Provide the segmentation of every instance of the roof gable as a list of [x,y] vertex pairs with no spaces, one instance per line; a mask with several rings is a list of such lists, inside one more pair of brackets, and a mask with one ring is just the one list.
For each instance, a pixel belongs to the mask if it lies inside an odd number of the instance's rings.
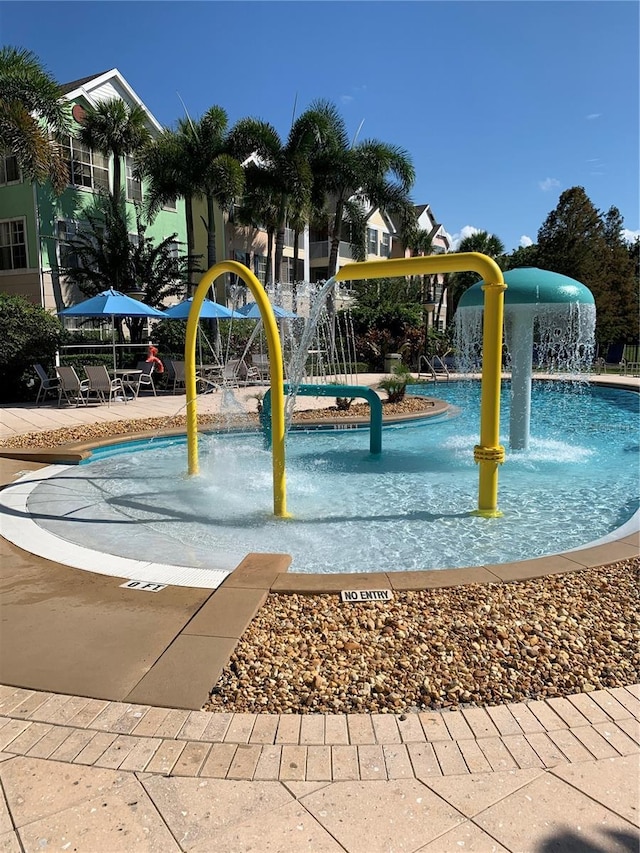
[[61,86],[64,97],[70,101],[82,97],[90,104],[95,106],[99,102],[116,97],[122,99],[129,107],[137,105],[143,108],[147,115],[151,132],[161,132],[162,127],[150,111],[116,68],[94,75],[76,80]]

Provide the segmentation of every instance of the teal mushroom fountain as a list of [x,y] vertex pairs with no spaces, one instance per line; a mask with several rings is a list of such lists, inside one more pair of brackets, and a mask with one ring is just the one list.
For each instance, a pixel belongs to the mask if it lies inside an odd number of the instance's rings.
[[[504,297],[504,314],[506,361],[511,363],[510,446],[512,450],[528,449],[530,435],[531,387],[534,357],[536,366],[547,371],[562,372],[572,376],[582,373],[590,367],[593,357],[595,322],[595,302],[587,286],[567,276],[546,270],[530,267],[507,271],[504,276],[507,287]],[[482,343],[483,280],[469,287],[461,297],[456,315],[456,345],[462,361],[472,365],[479,360]]]

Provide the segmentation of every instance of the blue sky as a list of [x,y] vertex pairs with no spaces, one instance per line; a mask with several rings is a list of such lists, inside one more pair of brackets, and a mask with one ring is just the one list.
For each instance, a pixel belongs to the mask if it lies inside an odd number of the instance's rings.
[[451,236],[473,227],[496,233],[509,250],[533,238],[565,188],[581,185],[599,210],[619,207],[629,232],[639,231],[639,6],[637,2],[516,1],[506,2],[410,2],[378,0],[355,2],[243,2],[0,2],[0,41],[32,49],[60,83],[116,67],[159,121],[168,126],[184,113],[180,97],[193,117],[215,104],[225,107],[231,124],[248,115],[270,121],[284,138],[289,130],[295,102],[298,115],[316,98],[327,98],[337,104],[351,134],[399,145],[412,155],[417,177],[412,196],[415,203],[428,203]]

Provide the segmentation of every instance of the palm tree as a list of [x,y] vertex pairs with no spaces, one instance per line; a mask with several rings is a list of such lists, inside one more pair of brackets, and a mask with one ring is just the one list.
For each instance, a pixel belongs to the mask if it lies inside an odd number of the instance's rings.
[[462,239],[456,251],[460,253],[465,252],[478,252],[486,255],[494,259],[505,253],[505,248],[503,243],[500,238],[486,231],[480,230]]
[[[486,231],[480,230],[462,239],[456,251],[457,253],[478,252],[484,254],[494,259],[501,259],[505,251],[504,245],[498,237]],[[448,321],[452,321],[462,293],[478,280],[477,274],[473,272],[461,272],[450,275],[445,286],[449,290],[448,309]]]
[[[358,231],[362,231],[363,213],[372,206],[380,208],[391,213],[405,210],[409,200],[409,192],[415,178],[415,172],[409,154],[401,148],[372,139],[358,143],[349,141],[344,121],[332,103],[322,100],[313,103],[311,109],[322,113],[330,128],[324,144],[314,159],[312,167],[316,176],[315,196],[322,198],[324,208],[330,208],[330,250],[328,271],[329,277],[337,272],[339,248],[345,222],[357,226]],[[364,241],[364,233],[358,237]]]
[[296,257],[298,232],[307,222],[311,206],[311,196],[314,177],[312,167],[314,156],[321,148],[330,128],[326,115],[322,111],[309,109],[293,122],[287,139],[283,142],[273,126],[260,120],[249,118],[238,121],[230,135],[231,146],[238,158],[245,161],[252,154],[255,158],[246,168],[248,192],[270,197],[269,206],[275,215],[275,276],[279,278],[284,250],[285,232],[287,225],[296,225]]
[[[406,209],[400,212],[399,221],[399,235],[402,246],[409,251],[409,257],[430,255],[432,251],[432,235],[430,231],[419,226],[414,205],[407,205]],[[421,285],[421,298],[423,305],[428,301],[427,297],[431,296],[432,286],[434,277],[422,275],[420,279]],[[413,282],[416,277],[411,277]]]
[[28,180],[43,183],[49,179],[56,193],[60,194],[67,185],[68,175],[66,164],[56,137],[69,133],[72,125],[70,106],[61,99],[62,94],[58,85],[44,69],[35,55],[26,49],[4,46],[0,51],[0,149],[14,154],[23,174]]
[[122,188],[122,158],[135,152],[146,144],[150,138],[147,113],[140,105],[129,106],[118,97],[99,102],[96,106],[87,108],[79,134],[80,140],[86,145],[107,157],[112,155],[114,164],[112,197],[117,204],[121,200]]
[[237,220],[242,226],[264,229],[267,234],[266,274],[265,285],[272,283],[272,264],[274,237],[278,228],[279,216],[279,205],[269,181],[269,174],[253,163],[249,163],[245,168],[245,177],[246,189],[238,209]]
[[[195,260],[195,241],[193,207],[193,202],[198,193],[197,188],[197,178],[195,166],[187,162],[184,140],[179,131],[164,129],[158,136],[136,152],[135,157],[137,175],[148,179],[144,200],[144,209],[147,216],[151,222],[164,206],[175,203],[176,198],[181,197],[185,202],[185,218],[188,256]],[[190,293],[196,269],[193,262],[189,266],[187,280]]]
[[205,197],[207,209],[207,220],[202,219],[207,232],[207,266],[212,266],[216,261],[214,209],[216,204],[223,210],[228,209],[242,192],[244,185],[244,173],[241,165],[230,153],[227,113],[222,107],[213,106],[199,120],[179,119],[176,131],[166,130],[155,140],[140,150],[137,158],[138,170],[150,180],[147,209],[151,215],[170,199],[180,196],[184,198],[186,208],[188,253],[193,256],[195,241],[195,225],[193,217],[193,200],[198,197]]

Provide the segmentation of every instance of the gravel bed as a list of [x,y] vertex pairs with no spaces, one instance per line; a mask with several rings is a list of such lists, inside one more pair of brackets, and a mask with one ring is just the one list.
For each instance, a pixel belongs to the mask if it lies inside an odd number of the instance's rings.
[[640,614],[638,588],[639,558],[602,567],[525,581],[397,593],[391,603],[342,604],[338,595],[293,595],[271,594],[244,634],[204,708],[209,711],[292,713],[403,712],[501,704],[629,685],[640,680]]
[[[93,423],[44,431],[35,431],[0,440],[0,449],[47,448],[58,447],[77,442],[84,442],[133,434],[176,428],[186,428],[186,415],[163,417]],[[294,411],[293,422],[297,423],[324,418],[351,417],[369,418],[369,404],[353,404],[349,410],[343,411],[334,406],[320,409]],[[403,402],[393,404],[383,401],[383,420],[386,415],[400,415],[428,413],[433,406],[433,401],[424,397],[407,397]],[[258,426],[258,417],[256,413],[248,413],[243,415],[231,416],[218,414],[198,415],[198,425],[211,428],[246,425],[248,421]]]

